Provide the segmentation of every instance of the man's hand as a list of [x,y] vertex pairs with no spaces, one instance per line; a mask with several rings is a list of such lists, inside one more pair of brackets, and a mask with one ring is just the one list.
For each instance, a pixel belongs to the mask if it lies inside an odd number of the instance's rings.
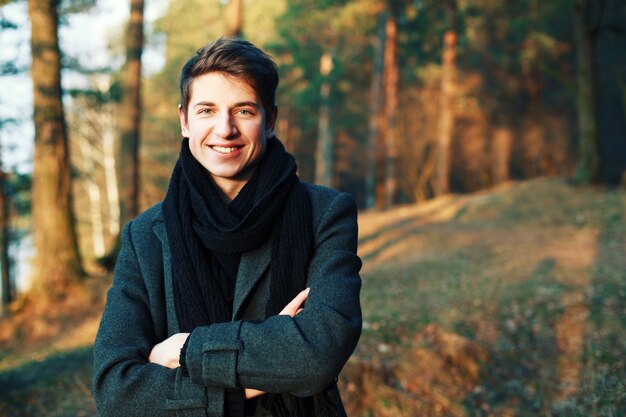
[[308,297],[311,288],[306,288],[299,293],[295,298],[284,307],[278,315],[288,315],[293,317],[299,313],[302,309],[302,305]]
[[173,369],[180,367],[180,351],[189,335],[189,333],[179,333],[173,335],[167,339],[153,347],[149,355],[149,362],[161,365]]
[[[302,291],[290,302],[283,309],[278,315],[288,315],[293,317],[299,313],[302,309],[302,305],[306,300],[310,292],[310,288],[306,288],[306,289]],[[246,400],[265,394],[265,392],[258,390],[246,388],[244,392]]]

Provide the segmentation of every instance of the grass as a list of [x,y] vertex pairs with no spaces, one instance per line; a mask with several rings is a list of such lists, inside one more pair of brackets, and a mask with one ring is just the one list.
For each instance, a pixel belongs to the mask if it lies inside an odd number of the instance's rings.
[[91,394],[91,363],[92,351],[91,347],[84,347],[68,351],[51,353],[42,360],[34,360],[7,370],[0,372],[0,390],[2,397],[0,404],[0,415],[10,417],[46,416],[51,417],[74,417],[95,415],[95,407]]
[[[360,254],[364,261],[362,299],[364,326],[362,338],[341,379],[344,400],[352,417],[376,416],[521,417],[618,417],[626,414],[626,192],[591,188],[574,188],[555,178],[506,185],[480,194],[446,197],[417,206],[399,207],[388,212],[365,212],[360,215]],[[0,416],[60,416],[95,415],[89,391],[91,374],[91,349],[89,342],[94,336],[102,301],[85,303],[93,310],[60,314],[34,329],[57,329],[34,340],[25,332],[0,355]],[[12,325],[0,322],[0,330]],[[30,320],[22,319],[13,329]]]
[[110,280],[93,277],[82,283],[69,287],[62,298],[50,299],[25,299],[14,305],[12,318],[0,322],[0,342],[3,347],[0,353],[0,416],[13,417],[45,416],[50,417],[75,417],[95,415],[95,406],[91,393],[92,359],[92,345],[103,306],[105,290]]
[[[349,365],[363,371],[363,363],[373,364],[374,371],[387,376],[373,379],[372,385],[359,387],[373,392],[367,396],[369,404],[354,407],[351,415],[498,416],[626,416],[626,223],[626,192],[589,188],[576,189],[557,179],[542,179],[513,185],[471,196],[452,196],[439,205],[399,208],[383,217],[381,213],[364,213],[361,217],[361,255],[366,261],[362,298],[365,325],[361,342]],[[465,380],[469,388],[443,400],[432,390],[415,396],[399,371],[421,348],[416,342],[431,324],[482,348],[485,359],[474,360],[480,369],[478,380]],[[425,375],[420,384],[435,387],[442,375]],[[438,374],[453,374],[457,365],[438,368]],[[422,369],[414,365],[412,372],[417,378]],[[435,346],[432,351],[447,349]]]

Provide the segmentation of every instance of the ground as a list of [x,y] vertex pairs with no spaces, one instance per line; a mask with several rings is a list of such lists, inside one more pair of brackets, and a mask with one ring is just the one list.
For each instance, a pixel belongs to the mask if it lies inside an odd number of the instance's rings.
[[[350,417],[455,416],[626,416],[626,235],[626,191],[590,187],[576,188],[559,179],[540,179],[526,182],[512,183],[479,194],[446,196],[420,205],[399,207],[386,212],[361,212],[359,253],[364,261],[362,299],[364,319],[362,339],[339,380]],[[18,308],[13,318],[0,323],[0,416],[62,416],[95,415],[90,393],[91,347],[109,278],[93,278],[61,302]]]

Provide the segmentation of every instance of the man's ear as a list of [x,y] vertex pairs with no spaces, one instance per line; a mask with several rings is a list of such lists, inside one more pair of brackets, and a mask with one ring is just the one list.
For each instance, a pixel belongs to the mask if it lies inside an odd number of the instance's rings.
[[267,137],[271,137],[275,135],[275,130],[274,132],[276,122],[277,120],[277,113],[278,109],[277,106],[274,106],[267,118],[266,129],[266,135]]
[[187,117],[184,112],[182,107],[179,103],[178,108],[178,113],[180,121],[181,129],[181,133],[183,137],[189,137],[189,131],[188,126]]

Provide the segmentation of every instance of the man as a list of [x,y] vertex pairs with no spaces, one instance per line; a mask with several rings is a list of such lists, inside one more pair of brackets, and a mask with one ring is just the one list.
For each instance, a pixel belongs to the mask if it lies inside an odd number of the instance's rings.
[[164,201],[147,210],[125,227],[121,252],[94,348],[94,395],[99,416],[345,416],[336,384],[338,374],[356,346],[361,330],[359,259],[356,253],[357,234],[356,207],[349,195],[298,181],[295,162],[274,135],[277,112],[274,98],[279,76],[275,63],[264,53],[246,41],[223,37],[198,51],[184,66],[180,78],[181,102],[178,110],[183,138],[180,154]]

